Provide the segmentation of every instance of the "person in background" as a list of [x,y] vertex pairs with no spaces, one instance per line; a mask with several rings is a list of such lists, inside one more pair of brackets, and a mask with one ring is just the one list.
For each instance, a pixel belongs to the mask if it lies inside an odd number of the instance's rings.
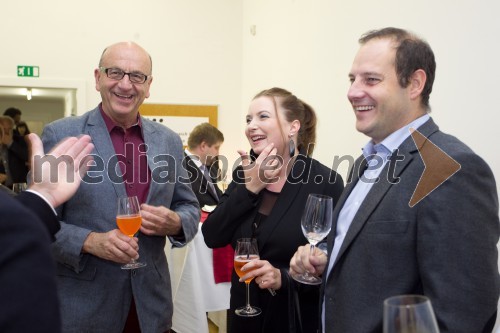
[[29,170],[28,165],[29,165],[28,156],[28,147],[26,142],[23,137],[14,134],[14,128],[15,124],[13,119],[8,116],[0,116],[0,127],[2,127],[3,133],[0,144],[0,155],[2,167],[0,169],[0,173],[4,174],[5,178],[2,184],[7,187],[11,187],[13,183],[22,183],[26,182],[27,176]]
[[21,121],[22,112],[17,108],[13,107],[10,107],[6,109],[3,114],[5,116],[7,116],[13,119],[15,124],[14,129],[14,135],[19,135],[17,128],[18,125]]
[[[385,28],[366,33],[359,40],[361,45],[354,59],[349,78],[351,84],[347,94],[356,118],[356,129],[371,138],[352,169],[351,179],[334,211],[333,226],[327,244],[327,255],[318,249],[311,258],[308,246],[300,247],[290,262],[292,275],[306,271],[323,275],[324,283],[321,298],[322,318],[322,332],[382,332],[383,299],[400,294],[421,294],[430,298],[441,333],[491,332],[495,322],[500,286],[497,248],[500,232],[498,199],[494,177],[488,165],[468,147],[456,138],[440,131],[429,115],[430,110],[429,99],[433,84],[436,65],[433,52],[428,43],[408,31],[396,28]],[[436,179],[434,186],[425,185]]]
[[[140,46],[132,42],[120,42],[107,47],[103,52],[94,73],[96,90],[100,92],[102,102],[94,109],[80,116],[60,119],[45,126],[41,138],[47,150],[63,137],[89,134],[95,147],[93,154],[95,164],[74,196],[59,208],[61,230],[57,233],[53,249],[57,262],[58,277],[57,281],[61,305],[62,327],[64,332],[103,332],[112,333],[131,332],[154,333],[170,331],[173,311],[169,269],[164,250],[167,237],[174,247],[181,247],[194,238],[197,231],[200,215],[199,205],[189,184],[181,183],[178,178],[187,178],[187,172],[182,168],[183,150],[180,137],[165,126],[141,117],[138,108],[150,94],[150,86],[153,80],[151,56]],[[129,237],[118,230],[116,225],[117,197],[137,195],[141,204],[142,225],[137,237]],[[133,270],[124,270],[119,266],[139,257],[147,266]]]
[[[54,208],[66,201],[76,192],[89,161],[89,154],[93,148],[88,135],[77,138],[67,138],[52,149],[45,157],[51,156],[57,158],[65,156],[72,162],[67,169],[52,168],[49,162],[34,169],[29,189],[14,197],[5,191],[0,191],[0,242],[2,246],[0,253],[0,312],[0,332],[7,333],[27,332],[54,333],[62,332],[56,281],[56,268],[50,245],[54,235],[59,229],[59,223]],[[29,136],[31,142],[32,156],[44,157],[42,142],[34,133]],[[52,181],[54,170],[58,171],[56,182]]]
[[190,183],[201,207],[206,206],[216,206],[222,194],[216,183],[220,172],[217,163],[217,158],[219,155],[219,150],[224,140],[223,134],[215,127],[208,123],[202,123],[194,128],[191,132],[188,138],[187,147],[184,152],[185,156],[183,163],[184,168],[188,171]]
[[[4,185],[5,180],[6,182],[7,176],[5,166],[6,165],[6,161],[4,161],[3,155],[3,145],[0,143],[0,186],[3,190],[7,190],[8,193],[12,189],[10,189]],[[4,132],[4,130],[2,126],[0,126],[0,142],[3,140]]]
[[[220,200],[219,204],[203,224],[202,231],[207,246],[213,248],[230,244],[235,248],[239,238],[253,238],[257,239],[261,259],[253,261],[244,266],[245,270],[256,268],[240,279],[233,270],[228,331],[232,333],[259,332],[288,332],[295,321],[289,315],[289,298],[293,298],[294,281],[288,278],[289,261],[298,246],[306,241],[301,228],[301,217],[309,193],[317,193],[331,196],[335,204],[344,188],[342,178],[334,171],[311,158],[316,138],[316,114],[310,106],[285,89],[271,88],[258,93],[251,102],[247,116],[245,133],[252,150],[249,155],[243,151],[239,151],[243,164],[233,172],[232,181]],[[300,285],[300,303],[303,332],[316,332],[319,295],[319,287]],[[245,281],[246,277],[254,277],[250,287],[251,304],[262,309],[262,314],[249,318],[236,316],[233,310],[245,304]],[[267,289],[275,290],[274,297]]]
[[20,136],[23,137],[31,133],[28,126],[26,122],[22,121],[21,121],[17,124],[16,129],[17,131]]

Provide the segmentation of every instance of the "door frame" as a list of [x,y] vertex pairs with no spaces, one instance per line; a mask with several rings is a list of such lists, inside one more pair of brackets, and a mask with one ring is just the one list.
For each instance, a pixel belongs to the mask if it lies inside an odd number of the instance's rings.
[[0,77],[0,87],[30,88],[52,88],[74,90],[76,97],[76,101],[70,101],[70,106],[65,108],[65,112],[64,116],[66,117],[83,113],[86,109],[86,92],[85,81],[81,80],[55,80],[35,78],[4,77]]

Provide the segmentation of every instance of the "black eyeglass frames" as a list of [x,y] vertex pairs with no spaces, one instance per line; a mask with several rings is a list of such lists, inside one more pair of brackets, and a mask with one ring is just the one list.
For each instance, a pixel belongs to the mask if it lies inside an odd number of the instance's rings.
[[111,68],[99,67],[100,71],[104,72],[108,78],[115,80],[121,80],[126,75],[128,75],[131,82],[141,84],[145,82],[152,75],[149,75],[149,76],[139,72],[125,72],[122,70],[118,68]]

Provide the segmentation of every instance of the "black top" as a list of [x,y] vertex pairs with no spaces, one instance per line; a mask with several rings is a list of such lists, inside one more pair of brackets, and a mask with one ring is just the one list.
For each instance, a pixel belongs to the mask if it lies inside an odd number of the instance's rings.
[[[336,203],[343,189],[343,181],[340,175],[313,159],[299,155],[296,160],[286,182],[267,215],[263,203],[269,204],[273,198],[273,193],[265,190],[256,195],[248,191],[243,182],[243,173],[240,166],[233,172],[233,180],[221,198],[219,204],[203,224],[202,231],[207,246],[213,248],[232,244],[234,249],[238,238],[254,236],[258,242],[260,258],[268,261],[275,267],[281,270],[282,286],[273,297],[266,289],[262,290],[252,281],[250,285],[250,296],[251,304],[260,307],[264,313],[256,317],[245,318],[234,315],[234,309],[245,305],[245,284],[238,282],[238,276],[233,272],[232,276],[231,295],[228,332],[232,333],[285,332],[289,332],[288,303],[288,284],[286,276],[290,261],[298,246],[308,243],[301,230],[301,216],[309,193],[317,193],[331,196]],[[319,287],[315,286],[298,285],[304,332],[315,332],[318,325],[319,295]]]

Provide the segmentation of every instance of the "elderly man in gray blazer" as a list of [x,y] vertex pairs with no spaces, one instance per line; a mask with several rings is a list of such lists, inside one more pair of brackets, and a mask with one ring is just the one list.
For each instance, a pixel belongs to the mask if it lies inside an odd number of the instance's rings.
[[427,296],[431,301],[441,333],[491,332],[495,322],[500,285],[497,263],[498,257],[496,245],[499,239],[498,197],[492,171],[482,159],[458,139],[441,131],[428,114],[429,102],[436,66],[432,50],[425,41],[401,29],[386,28],[368,33],[360,39],[361,46],[354,60],[349,76],[351,83],[348,96],[356,116],[356,128],[371,138],[353,168],[348,183],[333,213],[333,227],[327,243],[328,257],[318,249],[313,257],[309,257],[308,247],[301,247],[291,260],[292,274],[306,270],[323,275],[321,304],[322,314],[322,331],[329,333],[382,333],[384,299],[401,294],[418,294]]
[[[150,55],[136,43],[125,42],[112,45],[105,49],[95,72],[96,88],[101,94],[102,104],[81,116],[61,119],[45,126],[42,137],[46,151],[64,137],[89,134],[95,147],[93,152],[94,162],[74,197],[59,208],[61,230],[57,233],[53,249],[58,263],[57,268],[63,332],[101,332],[112,333],[139,331],[146,333],[169,332],[173,310],[169,270],[164,250],[167,236],[174,246],[183,246],[195,237],[200,216],[197,200],[189,185],[177,180],[188,176],[182,166],[183,152],[180,137],[165,126],[140,117],[138,110],[145,98],[149,97],[152,67]],[[129,237],[120,232],[116,227],[117,197],[137,195],[141,204],[142,225],[138,237]],[[138,257],[147,265],[139,269],[123,270],[120,265]]]

